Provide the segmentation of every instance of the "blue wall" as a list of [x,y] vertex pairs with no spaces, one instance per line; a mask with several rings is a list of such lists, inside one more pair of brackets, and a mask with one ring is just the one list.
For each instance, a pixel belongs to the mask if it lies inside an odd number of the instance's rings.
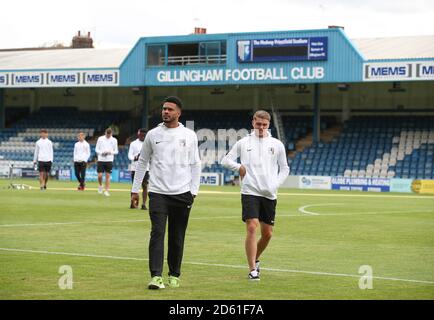
[[[120,86],[172,86],[205,85],[242,84],[314,83],[353,82],[361,82],[363,77],[362,72],[363,58],[341,29],[326,29],[322,30],[313,30],[273,32],[196,35],[140,38],[120,67],[121,80]],[[292,38],[295,37],[328,37],[328,61],[307,61],[285,62],[253,63],[238,63],[237,58],[237,40],[244,40],[284,38]],[[146,44],[184,43],[202,41],[227,41],[227,64],[208,66],[200,65],[184,66],[146,66]],[[216,81],[212,79],[199,81],[175,81],[179,76],[180,71],[194,71],[198,73],[210,71],[221,72],[225,74],[228,70],[238,72],[246,69],[270,69],[276,76],[269,80],[242,79],[224,78]],[[294,71],[296,75],[310,76],[314,75],[314,68],[321,68],[324,76],[311,79],[304,77],[296,79],[291,76],[293,68],[300,68]],[[159,72],[162,81],[158,81]]]

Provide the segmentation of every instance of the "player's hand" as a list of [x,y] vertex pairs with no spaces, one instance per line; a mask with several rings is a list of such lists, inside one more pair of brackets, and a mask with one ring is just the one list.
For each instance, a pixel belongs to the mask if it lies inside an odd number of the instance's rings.
[[139,197],[138,193],[131,193],[131,208],[138,208],[139,201]]
[[242,164],[240,168],[239,169],[239,173],[242,180],[246,174],[246,169]]

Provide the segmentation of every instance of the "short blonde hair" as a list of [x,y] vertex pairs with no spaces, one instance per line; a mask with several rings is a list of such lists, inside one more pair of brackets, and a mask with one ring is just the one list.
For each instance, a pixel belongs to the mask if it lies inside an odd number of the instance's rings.
[[271,121],[271,117],[269,113],[267,111],[263,110],[258,110],[258,112],[257,110],[253,116],[253,119],[258,118],[264,119],[270,121]]

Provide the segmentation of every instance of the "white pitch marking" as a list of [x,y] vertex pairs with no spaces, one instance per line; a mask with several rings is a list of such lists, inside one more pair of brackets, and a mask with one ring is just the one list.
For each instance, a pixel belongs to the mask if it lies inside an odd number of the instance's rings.
[[[400,198],[407,199],[405,198],[416,199],[430,199],[434,200],[434,196],[427,196],[407,195],[403,195],[371,194],[354,194],[322,193],[295,193],[279,192],[277,196],[306,196],[329,197],[362,197],[385,198]],[[221,194],[238,195],[241,193],[238,191],[222,191],[205,190],[199,191],[199,195],[202,194]],[[69,188],[51,187],[47,190],[62,191],[76,191],[76,188]],[[131,192],[131,189],[110,189],[110,191],[117,192]],[[97,188],[86,188],[87,191],[97,191]],[[39,189],[35,187],[32,188],[33,189]]]
[[[0,251],[43,254],[72,256],[81,257],[98,258],[120,260],[147,261],[150,259],[141,258],[129,257],[124,257],[108,255],[100,255],[90,254],[76,253],[56,252],[40,250],[14,249],[16,248],[0,248]],[[360,275],[337,273],[310,271],[290,269],[268,268],[261,268],[264,270],[277,272],[292,273],[298,273],[323,276],[345,277],[360,278]],[[247,266],[222,264],[200,262],[184,261],[185,264],[206,266],[215,267],[220,267],[240,269],[245,269]],[[434,285],[434,281],[421,280],[407,279],[388,277],[377,276],[373,276],[372,278],[382,280],[397,281],[415,283],[420,283]]]
[[299,208],[298,211],[304,214],[313,215],[320,215],[320,214],[315,212],[309,211],[306,210],[306,208],[322,206],[329,206],[344,205],[340,203],[327,203],[325,204],[313,204],[304,206]]
[[[308,217],[313,215],[318,216],[342,216],[340,217],[359,215],[366,215],[399,214],[405,214],[428,213],[434,213],[433,210],[422,210],[418,211],[392,211],[364,212],[344,213],[346,214],[333,213],[321,214],[313,212],[306,211],[304,215],[296,214],[278,214],[276,218],[297,217]],[[70,225],[93,224],[127,223],[144,222],[149,222],[149,220],[141,219],[136,220],[127,220],[105,221],[93,221],[71,222],[59,222],[39,223],[29,224],[31,223],[21,224],[8,224],[0,225],[0,229],[2,227],[8,228],[9,227],[24,227],[53,226]],[[192,217],[188,220],[202,220],[225,219],[239,219],[239,216],[211,216],[207,217]]]

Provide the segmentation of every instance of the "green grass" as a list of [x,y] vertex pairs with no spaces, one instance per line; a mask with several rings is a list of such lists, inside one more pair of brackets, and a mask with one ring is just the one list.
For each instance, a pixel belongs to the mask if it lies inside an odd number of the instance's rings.
[[[146,211],[129,209],[129,184],[113,184],[110,198],[97,194],[95,183],[88,183],[89,190],[77,193],[75,183],[50,181],[46,193],[38,190],[7,190],[8,181],[2,180],[0,186],[0,299],[330,299],[434,299],[434,197],[399,194],[383,194],[323,191],[281,190],[278,202],[276,224],[271,242],[262,258],[262,274],[260,283],[248,282],[244,246],[245,229],[240,217],[240,202],[239,189],[234,187],[203,187],[195,202],[188,227],[180,288],[151,291],[146,288],[149,278],[148,265],[149,217]],[[73,271],[73,290],[60,290],[58,283],[61,276],[58,272],[61,265],[70,265]],[[359,287],[359,268],[363,265],[370,265],[373,271],[373,289],[363,291]],[[299,211],[300,206],[319,215],[304,214]],[[24,182],[37,187],[37,181],[32,180]]]

